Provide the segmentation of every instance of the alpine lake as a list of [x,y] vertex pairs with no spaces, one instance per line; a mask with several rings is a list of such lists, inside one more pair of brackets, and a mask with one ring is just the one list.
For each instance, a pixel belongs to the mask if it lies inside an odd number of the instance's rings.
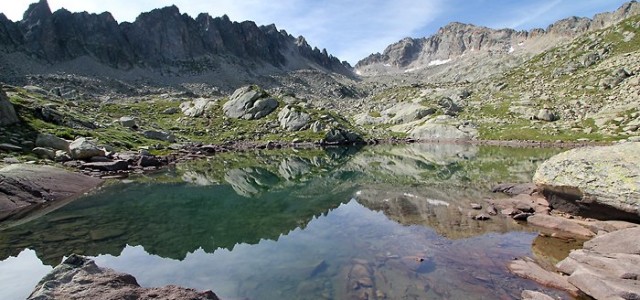
[[371,299],[519,299],[523,289],[538,290],[563,299],[571,299],[567,295],[510,274],[506,267],[513,258],[529,256],[552,263],[566,256],[569,250],[581,245],[540,236],[534,228],[499,215],[485,221],[474,220],[467,215],[472,203],[487,205],[486,199],[497,199],[508,196],[490,193],[492,185],[505,182],[530,182],[538,164],[562,150],[546,148],[516,148],[459,144],[412,144],[408,145],[302,150],[273,150],[219,154],[204,159],[176,165],[158,172],[106,183],[101,188],[43,216],[15,224],[0,224],[0,299],[25,299],[39,280],[65,257],[73,253],[89,256],[100,266],[132,274],[142,286],[149,287],[172,284],[203,290],[212,290],[222,299],[358,299],[366,294]]

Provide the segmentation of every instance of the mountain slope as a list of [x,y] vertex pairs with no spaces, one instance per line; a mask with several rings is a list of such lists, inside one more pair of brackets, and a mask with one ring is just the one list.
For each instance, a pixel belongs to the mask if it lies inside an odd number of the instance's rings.
[[445,80],[468,79],[482,78],[505,70],[516,65],[531,56],[586,32],[600,29],[614,24],[630,16],[640,13],[640,5],[634,1],[624,4],[616,12],[596,14],[593,19],[573,17],[561,20],[549,26],[546,30],[536,29],[529,31],[518,31],[511,29],[494,29],[455,22],[442,27],[434,36],[416,39],[406,38],[387,47],[383,53],[373,54],[357,63],[355,67],[357,73],[364,76],[405,73],[438,74],[435,78],[445,76]]
[[239,23],[230,21],[228,17],[213,18],[207,14],[200,14],[194,19],[178,10],[175,6],[158,9],[142,14],[132,23],[125,22],[118,24],[108,11],[102,14],[74,13],[62,9],[52,13],[46,0],[31,5],[20,22],[12,22],[0,13],[0,65],[3,71],[0,80],[12,83],[25,74],[49,74],[62,72],[81,75],[114,77],[129,81],[134,78],[163,83],[186,82],[208,82],[214,85],[236,85],[249,82],[259,77],[305,69],[313,69],[321,72],[352,76],[351,67],[325,52],[309,46],[303,37],[296,38],[272,25],[259,26],[249,21]]

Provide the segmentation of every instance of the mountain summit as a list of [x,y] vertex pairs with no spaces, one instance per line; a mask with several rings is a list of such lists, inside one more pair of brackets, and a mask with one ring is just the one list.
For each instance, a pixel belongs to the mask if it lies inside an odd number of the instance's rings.
[[358,62],[355,67],[357,73],[365,76],[374,75],[419,72],[428,68],[430,73],[436,73],[433,68],[442,65],[461,65],[453,69],[458,69],[467,65],[476,63],[475,58],[482,60],[482,64],[490,66],[492,70],[501,71],[486,61],[499,59],[507,62],[506,66],[512,66],[513,57],[523,56],[528,57],[532,54],[536,54],[559,44],[570,40],[583,33],[604,28],[614,24],[630,16],[640,13],[640,4],[634,1],[624,4],[614,12],[597,14],[592,19],[586,18],[572,17],[557,21],[545,29],[535,29],[528,31],[518,31],[511,29],[495,29],[456,22],[452,22],[441,28],[433,36],[421,38],[406,38],[388,46],[383,53],[372,54]]
[[141,14],[134,22],[119,23],[107,12],[99,14],[73,13],[63,9],[52,12],[46,0],[42,0],[30,5],[21,21],[13,22],[0,13],[0,67],[11,72],[2,72],[2,80],[10,82],[14,79],[8,77],[26,74],[40,74],[54,71],[90,75],[106,75],[118,78],[146,76],[152,79],[159,77],[169,79],[202,76],[214,81],[231,74],[248,79],[256,76],[281,73],[304,69],[311,69],[351,76],[351,66],[322,50],[310,47],[303,37],[294,37],[283,30],[278,30],[274,25],[258,26],[252,21],[233,22],[226,16],[214,18],[207,14],[201,14],[194,18],[180,12],[176,6],[165,7]]

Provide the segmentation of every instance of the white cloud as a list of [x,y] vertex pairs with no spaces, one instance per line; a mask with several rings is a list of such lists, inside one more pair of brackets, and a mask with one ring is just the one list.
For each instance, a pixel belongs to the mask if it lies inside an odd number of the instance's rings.
[[518,29],[523,26],[532,23],[532,22],[540,19],[541,17],[546,15],[560,4],[561,4],[562,0],[555,0],[551,1],[547,1],[547,3],[533,3],[529,5],[524,5],[513,11],[513,15],[509,19],[505,20],[501,20],[497,23],[491,25],[488,27],[497,28],[514,28]]

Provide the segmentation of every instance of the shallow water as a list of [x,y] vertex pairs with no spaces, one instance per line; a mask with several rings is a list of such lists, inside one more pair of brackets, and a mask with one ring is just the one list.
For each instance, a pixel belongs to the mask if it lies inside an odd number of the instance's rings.
[[497,217],[485,222],[471,220],[466,213],[472,202],[483,203],[483,198],[498,197],[489,192],[491,185],[501,182],[529,182],[538,163],[559,151],[552,149],[521,149],[440,144],[415,144],[404,146],[384,146],[367,148],[301,151],[268,151],[255,153],[223,154],[205,160],[177,166],[163,173],[110,184],[96,192],[31,222],[0,231],[0,299],[20,299],[26,297],[38,280],[65,256],[75,252],[94,257],[98,265],[133,274],[144,287],[174,284],[215,291],[222,299],[351,299],[366,293],[373,297],[392,299],[519,299],[521,289],[544,289],[534,283],[509,274],[505,266],[513,257],[532,256],[531,245],[538,234],[509,219]]

